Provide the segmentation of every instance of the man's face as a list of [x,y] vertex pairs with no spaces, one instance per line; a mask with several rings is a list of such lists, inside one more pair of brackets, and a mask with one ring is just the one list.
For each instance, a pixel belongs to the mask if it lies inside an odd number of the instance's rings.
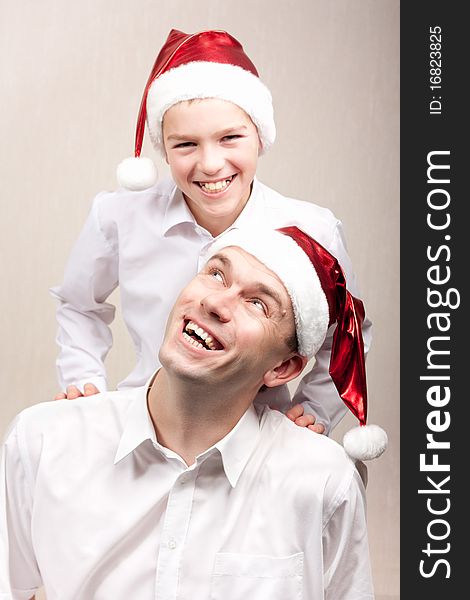
[[163,122],[163,137],[166,156],[174,181],[182,191],[188,205],[196,219],[200,224],[209,228],[214,223],[220,223],[220,233],[234,222],[245,205],[250,195],[251,185],[256,172],[260,143],[257,129],[247,114],[233,103],[217,99],[204,99],[189,102],[185,101],[172,106],[165,114]]
[[266,381],[265,374],[294,354],[287,346],[287,341],[294,333],[294,319],[289,295],[277,276],[251,255],[235,246],[223,250],[209,261],[204,268],[180,294],[168,320],[165,338],[160,351],[160,360],[163,366],[184,378],[207,385],[224,383],[232,388],[256,390]]

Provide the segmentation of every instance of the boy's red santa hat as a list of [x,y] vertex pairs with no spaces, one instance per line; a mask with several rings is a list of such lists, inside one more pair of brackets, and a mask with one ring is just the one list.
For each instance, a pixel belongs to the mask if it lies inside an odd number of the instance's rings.
[[189,34],[173,29],[159,53],[151,72],[144,90],[137,122],[135,141],[135,156],[124,160],[118,167],[117,174],[119,184],[127,189],[136,190],[146,189],[155,183],[157,178],[156,168],[151,159],[140,157],[146,121],[153,145],[157,149],[162,149],[162,125],[164,114],[170,107],[179,102],[199,98],[216,98],[230,101],[244,110],[250,117],[258,129],[263,151],[267,150],[274,141],[276,133],[273,113],[272,98],[268,89],[261,81],[254,65],[245,53],[241,44],[227,32],[218,30],[210,30]]
[[367,425],[367,394],[364,349],[362,334],[362,325],[365,313],[362,302],[347,290],[344,274],[336,258],[317,242],[294,225],[277,230],[243,229],[232,228],[218,237],[209,248],[206,256],[207,260],[225,247],[238,246],[255,257],[278,276],[290,296],[294,314],[299,354],[311,359],[316,354],[323,344],[330,326],[335,324],[329,371],[331,377],[343,401],[359,421],[360,425],[347,432],[343,440],[344,449],[355,460],[367,460],[380,456],[386,448],[388,442],[386,432],[376,425]]

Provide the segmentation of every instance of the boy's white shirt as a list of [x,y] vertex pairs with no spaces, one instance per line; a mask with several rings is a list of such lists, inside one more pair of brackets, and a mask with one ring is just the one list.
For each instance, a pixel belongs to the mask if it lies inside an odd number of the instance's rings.
[[[167,317],[180,291],[195,276],[204,260],[204,252],[214,239],[210,233],[196,223],[179,190],[170,178],[147,190],[138,193],[122,190],[100,193],[95,197],[89,216],[68,260],[62,284],[49,290],[58,301],[57,311],[59,355],[56,364],[61,390],[72,384],[82,389],[86,382],[94,383],[101,392],[107,389],[105,358],[112,345],[111,323],[115,315],[115,307],[105,300],[118,285],[120,290],[122,316],[135,346],[137,360],[134,369],[116,388],[122,389],[142,386],[158,365],[158,350],[163,339]],[[360,297],[340,222],[330,210],[308,202],[285,197],[255,179],[250,199],[234,225],[260,225],[275,228],[296,225],[318,241],[337,258],[345,274],[348,288],[354,296]],[[313,413],[329,432],[347,412],[328,373],[333,327],[317,357],[315,366],[303,378],[293,398],[293,403],[303,403],[306,412]],[[289,407],[289,395],[286,386],[281,390],[263,392],[258,399],[284,411]],[[363,328],[365,352],[369,349],[372,323],[366,318]]]

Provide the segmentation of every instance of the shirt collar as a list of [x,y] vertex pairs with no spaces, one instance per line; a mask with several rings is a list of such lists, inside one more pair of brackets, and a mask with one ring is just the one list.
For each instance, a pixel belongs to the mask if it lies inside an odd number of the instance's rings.
[[[213,446],[197,457],[198,460],[218,450],[221,456],[225,473],[232,487],[235,487],[241,474],[249,459],[258,441],[260,434],[260,427],[259,418],[254,406],[250,405],[236,425],[228,434]],[[155,372],[143,387],[137,389],[126,414],[124,428],[113,463],[116,464],[132,452],[145,441],[150,440],[154,445],[158,446],[154,427],[148,410],[147,399],[147,392],[156,374]]]
[[171,193],[170,194],[170,199],[165,212],[162,222],[162,227],[161,231],[162,235],[166,235],[170,229],[183,223],[190,223],[196,226],[196,222],[193,215],[185,202],[182,192],[175,184]]
[[222,460],[225,473],[232,487],[235,487],[241,474],[258,442],[260,434],[260,423],[258,415],[253,405],[251,405],[241,418],[237,424],[227,435],[214,445],[220,453]]
[[253,224],[264,222],[261,213],[263,206],[263,193],[259,182],[255,176],[253,182],[250,197],[242,211],[231,227],[240,227],[249,226],[253,227]]
[[155,431],[147,406],[147,394],[149,387],[155,376],[155,372],[144,386],[135,390],[135,396],[128,408],[125,418],[124,428],[120,440],[113,464],[117,463],[133,451],[145,441],[148,440],[155,444],[157,443]]
[[[189,223],[196,227],[196,221],[187,204],[180,189],[175,184],[170,194],[170,199],[165,212],[162,222],[162,235],[166,235],[170,229],[183,223]],[[263,192],[260,184],[256,177],[254,177],[252,189],[249,200],[240,214],[234,223],[232,227],[240,227],[258,222],[263,206]]]

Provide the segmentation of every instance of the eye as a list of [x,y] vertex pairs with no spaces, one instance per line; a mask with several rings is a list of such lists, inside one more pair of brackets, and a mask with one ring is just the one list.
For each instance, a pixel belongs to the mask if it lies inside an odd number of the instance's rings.
[[195,143],[193,142],[184,142],[177,144],[173,147],[176,148],[185,148],[195,146]]
[[222,273],[219,269],[213,268],[209,271],[210,276],[222,283],[224,282],[223,274]]
[[254,306],[259,310],[260,310],[266,315],[268,314],[268,310],[267,307],[264,302],[257,298],[252,298],[254,299],[250,299],[250,303]]
[[231,135],[227,135],[222,138],[222,141],[227,142],[234,141],[242,137],[242,136],[237,134],[233,134]]

